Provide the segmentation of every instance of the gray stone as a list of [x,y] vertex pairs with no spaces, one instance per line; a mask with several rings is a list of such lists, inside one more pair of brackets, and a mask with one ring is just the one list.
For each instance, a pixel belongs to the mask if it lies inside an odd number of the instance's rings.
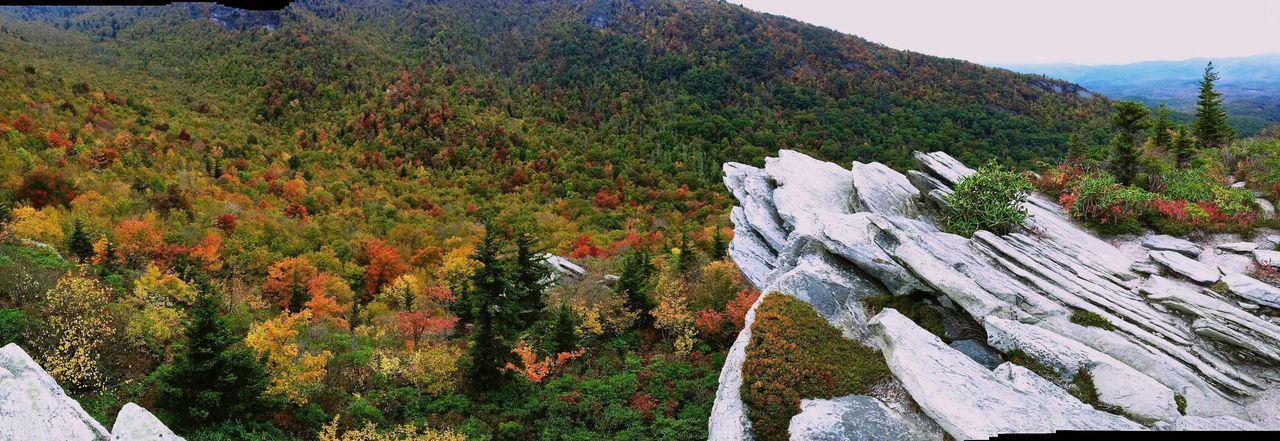
[[1236,253],[1247,254],[1258,248],[1258,244],[1253,242],[1234,242],[1230,243],[1225,243],[1216,246],[1219,250]]
[[[1174,310],[1193,316],[1194,320],[1192,326],[1196,333],[1211,339],[1239,347],[1271,361],[1280,361],[1280,327],[1218,299],[1205,295],[1161,277],[1152,277],[1141,289],[1151,301],[1167,306]],[[1222,280],[1234,279],[1236,276],[1228,276]]]
[[1275,206],[1269,201],[1265,199],[1261,198],[1257,198],[1255,201],[1259,207],[1262,214],[1263,219],[1268,220],[1275,219],[1277,214]]
[[965,177],[975,173],[975,171],[945,153],[941,152],[924,153],[916,151],[913,156],[917,164],[920,165],[923,171],[937,178],[945,184],[952,187]]
[[1224,275],[1228,275],[1246,273],[1252,270],[1253,266],[1253,261],[1250,257],[1238,254],[1229,253],[1213,257],[1217,267]]
[[894,376],[899,379],[919,406],[950,435],[957,439],[984,439],[1003,433],[1039,433],[1060,430],[1138,430],[1143,427],[1118,416],[1099,411],[1081,402],[1048,381],[1020,367],[1006,363],[991,371],[950,347],[893,309],[885,309],[869,321],[869,327]]
[[553,271],[554,275],[551,277],[569,277],[574,278],[581,277],[586,274],[586,270],[582,267],[563,257],[552,254],[544,254],[543,264]]
[[113,441],[184,441],[182,437],[177,436],[151,413],[133,403],[127,403],[118,413],[112,429]]
[[1196,257],[1203,251],[1201,247],[1187,240],[1166,235],[1154,235],[1148,237],[1143,240],[1142,245],[1148,249],[1153,250],[1172,251],[1180,253],[1192,258]]
[[1135,272],[1150,275],[1160,275],[1161,269],[1158,265],[1151,261],[1139,261],[1133,263],[1131,266],[1131,270]]
[[916,431],[898,418],[879,400],[873,397],[861,395],[852,395],[828,399],[802,399],[801,404],[801,412],[791,419],[789,426],[790,439],[796,441],[835,441],[848,440],[852,441],[909,440],[928,440],[925,435]]
[[110,433],[84,410],[79,403],[67,396],[61,387],[33,360],[17,345],[12,343],[0,349],[0,439],[11,440],[105,440],[110,438]]
[[1260,305],[1275,308],[1280,308],[1280,289],[1257,280],[1243,274],[1232,274],[1221,279],[1226,285],[1230,293]]
[[1254,260],[1261,265],[1265,265],[1273,267],[1280,268],[1280,251],[1264,250],[1253,250]]
[[1170,424],[1168,423],[1158,424],[1154,426],[1157,430],[1168,431],[1258,431],[1263,429],[1255,424],[1230,416],[1211,417],[1211,418],[1191,416],[1183,416],[1174,421]]
[[1203,284],[1212,284],[1220,279],[1221,273],[1219,269],[1205,265],[1182,254],[1170,251],[1152,251],[1151,254],[1152,259],[1169,269],[1169,270],[1190,280]]
[[855,161],[850,169],[853,180],[851,200],[854,211],[908,217],[915,217],[919,211],[916,204],[920,197],[920,191],[911,184],[905,176],[878,162],[867,164]]
[[955,349],[981,365],[989,369],[994,369],[1001,363],[1000,354],[984,344],[971,339],[963,339],[950,342],[949,346]]

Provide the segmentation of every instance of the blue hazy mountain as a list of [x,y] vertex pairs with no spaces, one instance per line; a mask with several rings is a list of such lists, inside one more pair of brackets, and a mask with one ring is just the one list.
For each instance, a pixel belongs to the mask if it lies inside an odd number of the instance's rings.
[[1244,135],[1254,134],[1263,128],[1280,123],[1280,53],[1236,58],[1197,58],[1174,61],[1152,61],[1118,65],[1084,65],[1063,63],[1031,65],[1010,65],[1000,66],[1017,72],[1039,74],[1076,83],[1093,91],[1115,99],[1135,99],[1153,105],[1164,102],[1175,112],[1193,114],[1200,79],[1206,64],[1212,60],[1220,74],[1219,89],[1225,96],[1226,109],[1232,114],[1232,123]]

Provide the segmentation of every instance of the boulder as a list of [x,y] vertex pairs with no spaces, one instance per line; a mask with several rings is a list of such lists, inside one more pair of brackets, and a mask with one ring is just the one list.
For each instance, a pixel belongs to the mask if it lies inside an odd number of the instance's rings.
[[1221,279],[1231,294],[1243,298],[1260,305],[1275,308],[1280,308],[1280,288],[1277,288],[1243,274],[1232,274]]
[[580,277],[586,274],[586,270],[582,267],[563,257],[552,254],[543,254],[543,264],[554,273],[552,278],[567,277],[575,278]]
[[993,350],[987,345],[971,339],[963,339],[954,341],[948,345],[988,369],[995,369],[1001,362],[999,353]]
[[1265,265],[1273,267],[1280,268],[1280,251],[1265,250],[1259,249],[1253,251],[1254,258],[1257,263],[1261,265]]
[[1265,199],[1261,198],[1256,198],[1255,201],[1259,207],[1262,214],[1262,218],[1265,220],[1275,219],[1277,214],[1275,206],[1269,201]]
[[1246,273],[1252,270],[1254,265],[1253,260],[1247,256],[1231,253],[1224,254],[1212,257],[1212,261],[1216,263],[1216,267],[1225,275],[1239,274]]
[[991,371],[952,348],[893,309],[885,309],[870,320],[869,327],[893,374],[900,381],[923,411],[955,439],[984,439],[1003,433],[1040,433],[1061,430],[1140,430],[1142,426],[1118,416],[1097,410],[1081,402],[1048,381],[1023,368],[1006,363]]
[[0,348],[0,439],[13,440],[108,440],[111,434],[84,410],[79,403],[67,396],[61,387],[33,360],[17,345],[12,343]]
[[1187,240],[1166,235],[1154,235],[1148,237],[1143,240],[1142,245],[1146,248],[1151,250],[1172,251],[1180,253],[1192,258],[1196,257],[1203,251],[1201,247]]
[[861,395],[853,395],[828,399],[802,399],[801,404],[801,412],[791,419],[788,430],[792,441],[822,441],[861,440],[868,441],[891,440],[917,440],[924,441],[930,439],[901,420],[879,400],[873,397]]
[[929,153],[915,152],[913,156],[916,163],[922,167],[923,171],[937,178],[945,184],[952,187],[964,178],[976,172],[962,163],[943,152],[935,152]]
[[1258,248],[1258,244],[1253,242],[1234,242],[1230,243],[1226,243],[1217,245],[1217,249],[1228,252],[1246,254],[1250,253]]
[[1280,327],[1230,304],[1179,285],[1170,280],[1154,276],[1140,289],[1152,301],[1195,318],[1192,326],[1196,333],[1217,341],[1238,347],[1271,361],[1280,362]]
[[1070,380],[1081,369],[1090,373],[1098,392],[1099,402],[1120,408],[1137,419],[1147,422],[1174,420],[1179,414],[1174,400],[1174,392],[1150,377],[1103,353],[1051,331],[1034,326],[990,316],[984,320],[990,345],[1005,352],[1019,350],[1057,372],[1064,381]]
[[899,216],[914,217],[918,214],[917,201],[922,193],[903,175],[878,162],[868,164],[854,162],[851,169],[852,181],[851,203],[854,211]]
[[1173,272],[1195,282],[1203,284],[1211,284],[1219,280],[1221,276],[1220,270],[1214,267],[1211,267],[1176,252],[1168,251],[1151,251],[1151,258]]
[[113,441],[185,441],[175,434],[152,414],[148,411],[133,403],[127,403],[120,411],[112,428]]

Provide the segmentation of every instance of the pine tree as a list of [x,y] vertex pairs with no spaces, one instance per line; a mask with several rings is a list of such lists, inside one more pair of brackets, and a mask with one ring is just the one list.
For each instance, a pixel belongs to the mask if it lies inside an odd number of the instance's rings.
[[1214,71],[1213,65],[1210,61],[1205,69],[1203,77],[1199,83],[1200,89],[1197,102],[1196,117],[1194,124],[1194,133],[1201,148],[1225,148],[1235,136],[1233,128],[1228,124],[1226,111],[1222,109],[1223,95],[1214,89],[1214,82],[1219,79],[1218,73]]
[[83,262],[94,254],[93,245],[88,235],[84,230],[82,220],[78,218],[74,221],[73,227],[73,231],[68,241],[68,249],[78,262]]
[[502,241],[496,228],[486,220],[484,237],[471,258],[481,264],[472,274],[468,288],[458,303],[466,310],[458,313],[460,320],[466,320],[474,326],[468,348],[471,361],[467,374],[472,386],[478,390],[487,390],[497,386],[507,376],[503,366],[512,359],[511,346],[512,337],[521,329],[520,307],[515,296],[516,292],[509,277],[510,267],[502,258]]
[[536,237],[530,233],[522,233],[515,240],[516,250],[512,267],[513,273],[513,287],[516,294],[516,303],[519,307],[519,313],[522,326],[526,328],[534,323],[545,307],[544,294],[551,272],[545,264],[545,257],[542,251],[536,248]]
[[552,331],[553,352],[571,352],[578,349],[578,338],[576,332],[576,322],[574,314],[567,303],[562,303],[555,311],[555,320]]
[[1122,101],[1114,104],[1113,126],[1118,130],[1112,140],[1112,148],[1111,165],[1113,172],[1120,181],[1127,185],[1132,184],[1136,175],[1139,152],[1138,147],[1140,142],[1139,135],[1149,124],[1147,117],[1151,111],[1144,105],[1135,101]]
[[711,248],[708,254],[709,259],[713,261],[718,261],[722,260],[726,257],[726,253],[728,246],[721,231],[717,226],[713,234]]
[[1152,126],[1150,135],[1155,146],[1162,149],[1167,149],[1171,146],[1172,140],[1172,127],[1169,118],[1168,112],[1164,103],[1160,103],[1158,108],[1157,117]]
[[198,296],[191,310],[191,317],[185,328],[186,344],[180,348],[171,365],[162,368],[157,373],[157,403],[176,418],[177,426],[188,429],[236,418],[243,418],[260,408],[259,398],[271,381],[264,367],[249,348],[234,347],[243,338],[233,334],[227,321],[220,313],[216,296],[206,292]]
[[1079,161],[1085,159],[1088,154],[1088,146],[1083,135],[1079,132],[1075,132],[1070,135],[1068,142],[1067,161]]
[[1170,156],[1175,161],[1177,166],[1183,167],[1191,164],[1196,154],[1195,140],[1188,130],[1186,126],[1179,126],[1172,140],[1172,144],[1170,148]]
[[632,250],[625,256],[622,269],[617,284],[617,292],[621,293],[626,296],[626,306],[641,313],[642,320],[650,316],[649,312],[653,307],[653,303],[647,295],[651,286],[650,280],[654,271],[654,267],[647,252],[640,250]]

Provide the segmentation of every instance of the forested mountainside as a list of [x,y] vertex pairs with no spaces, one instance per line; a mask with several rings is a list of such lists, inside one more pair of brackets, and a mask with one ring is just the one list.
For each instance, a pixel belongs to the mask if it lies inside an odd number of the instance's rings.
[[[1024,164],[1061,157],[1072,134],[1094,145],[1108,138],[1107,102],[1069,83],[889,49],[848,35],[712,1],[540,2],[406,1],[298,2],[279,12],[246,12],[198,3],[160,7],[0,8],[0,344],[17,343],[104,426],[129,401],[139,403],[187,439],[344,439],[393,429],[449,437],[516,439],[703,439],[725,351],[757,295],[725,257],[731,200],[721,181],[721,162],[760,163],[783,147],[834,161],[878,161],[905,167],[913,150],[941,150],[972,163],[991,159]],[[560,276],[551,290],[543,251],[574,260],[551,259]]]

